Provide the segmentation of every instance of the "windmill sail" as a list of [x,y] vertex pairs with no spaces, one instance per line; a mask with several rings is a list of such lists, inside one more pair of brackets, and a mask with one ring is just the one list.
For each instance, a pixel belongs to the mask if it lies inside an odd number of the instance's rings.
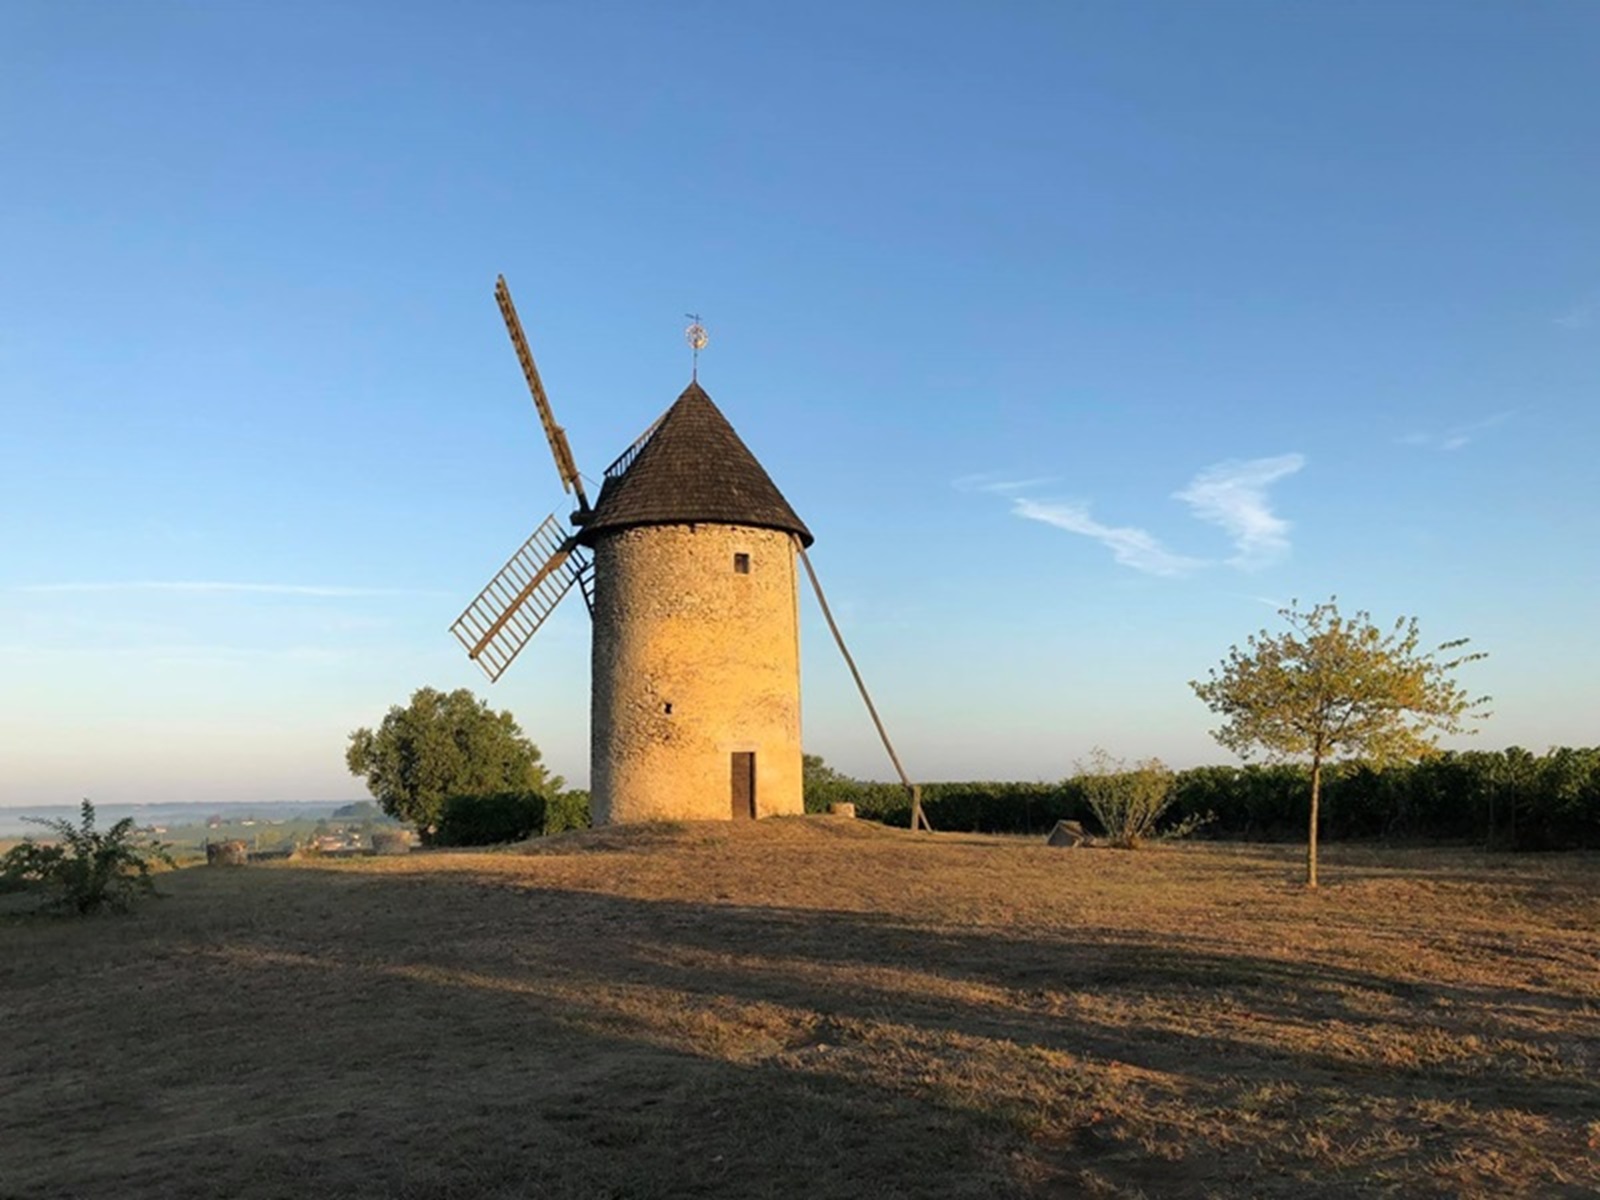
[[592,560],[562,533],[562,527],[553,514],[546,519],[451,626],[452,631],[491,681],[496,681],[573,585],[577,583],[592,613]]
[[556,423],[551,406],[526,339],[506,282],[503,276],[497,278],[495,294],[509,335],[537,409],[565,490],[577,494],[580,510],[587,511],[588,504],[579,472],[576,466],[564,429]]

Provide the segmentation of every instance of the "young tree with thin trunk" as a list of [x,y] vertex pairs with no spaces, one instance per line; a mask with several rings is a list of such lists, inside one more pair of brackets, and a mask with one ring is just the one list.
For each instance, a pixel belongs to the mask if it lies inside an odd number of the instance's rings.
[[1319,808],[1323,765],[1341,759],[1359,759],[1377,767],[1433,755],[1440,735],[1474,732],[1465,722],[1486,717],[1487,696],[1470,699],[1452,676],[1458,667],[1486,656],[1462,651],[1468,639],[1445,642],[1433,651],[1421,651],[1416,618],[1402,618],[1385,634],[1364,610],[1346,618],[1338,612],[1336,597],[1302,612],[1296,600],[1280,612],[1290,629],[1275,635],[1264,630],[1234,648],[1206,681],[1190,681],[1195,693],[1225,722],[1212,736],[1245,759],[1260,750],[1268,759],[1310,761],[1311,789],[1306,886],[1316,888]]

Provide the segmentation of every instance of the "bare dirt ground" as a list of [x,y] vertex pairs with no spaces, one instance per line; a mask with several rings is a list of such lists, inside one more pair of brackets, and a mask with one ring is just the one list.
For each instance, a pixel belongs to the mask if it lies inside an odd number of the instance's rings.
[[913,835],[849,821],[799,820],[576,833],[517,851],[186,870],[162,877],[169,898],[120,920],[0,919],[0,1197],[1116,1197],[1585,1196],[1600,1193],[1600,857],[1329,848],[1322,891],[1299,889],[1297,848],[1204,845],[1068,852],[1008,839]]

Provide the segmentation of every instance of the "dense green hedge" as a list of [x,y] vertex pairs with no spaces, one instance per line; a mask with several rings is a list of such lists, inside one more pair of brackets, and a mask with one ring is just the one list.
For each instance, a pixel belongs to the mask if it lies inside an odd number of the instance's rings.
[[[922,785],[923,807],[935,829],[989,832],[1046,832],[1060,818],[1092,822],[1092,815],[1081,787],[1073,781],[1058,783],[1001,782],[933,783]],[[858,816],[891,824],[910,826],[910,802],[904,788],[897,783],[864,782],[844,779],[807,782],[805,796],[807,812],[824,812],[835,802],[855,803]]]
[[434,845],[451,846],[491,845],[525,840],[530,837],[587,827],[590,823],[588,793],[581,791],[566,791],[550,797],[534,792],[506,792],[477,795],[458,795],[447,798],[442,808],[437,826],[430,840]]
[[441,808],[436,828],[431,839],[434,844],[446,846],[475,846],[521,841],[543,829],[546,798],[535,792],[499,792],[501,793],[452,795],[446,799]]
[[[1518,849],[1600,848],[1600,748],[1558,748],[1539,756],[1515,746],[1503,751],[1446,753],[1422,762],[1377,771],[1355,764],[1338,764],[1325,770],[1322,836],[1329,839],[1394,837],[1450,839]],[[1165,819],[1168,824],[1209,813],[1215,816],[1202,835],[1297,839],[1305,836],[1309,805],[1309,771],[1302,765],[1200,767],[1175,773],[1176,798]],[[1080,785],[1072,779],[1056,783],[935,783],[923,785],[923,804],[935,829],[1038,834],[1048,831],[1057,819],[1074,819],[1096,827]],[[909,800],[900,785],[833,778],[807,782],[806,810],[820,813],[837,800],[855,803],[860,817],[909,826]]]

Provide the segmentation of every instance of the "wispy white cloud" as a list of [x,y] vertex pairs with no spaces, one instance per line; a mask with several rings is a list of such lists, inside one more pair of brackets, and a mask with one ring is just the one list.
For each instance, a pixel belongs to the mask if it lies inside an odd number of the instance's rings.
[[1256,603],[1277,611],[1288,607],[1292,604],[1292,599],[1279,598],[1249,593],[1240,593],[1230,592],[1225,594]]
[[1397,440],[1400,444],[1448,452],[1458,450],[1475,440],[1477,436],[1510,420],[1516,415],[1516,410],[1506,410],[1482,419],[1453,427],[1439,433],[1414,431],[1401,436]]
[[203,594],[257,594],[314,597],[380,597],[438,595],[442,593],[410,589],[398,589],[329,585],[216,581],[95,581],[91,582],[65,582],[16,585],[10,590],[31,593],[152,592]]
[[1173,497],[1187,503],[1196,517],[1221,527],[1232,536],[1236,553],[1226,561],[1239,569],[1255,570],[1279,560],[1289,551],[1289,523],[1271,510],[1266,493],[1267,486],[1302,469],[1306,460],[1302,454],[1293,453],[1266,458],[1228,461],[1206,468]]
[[[1276,481],[1300,470],[1306,462],[1304,455],[1293,453],[1265,458],[1221,462],[1203,470],[1173,497],[1188,504],[1193,516],[1224,528],[1231,535],[1236,552],[1223,562],[1239,570],[1256,570],[1280,560],[1289,550],[1289,522],[1275,514],[1268,501],[1267,489]],[[1109,525],[1094,518],[1086,501],[1045,499],[1019,494],[1053,482],[1053,478],[1016,478],[1002,472],[984,472],[955,478],[951,484],[960,491],[1002,495],[1010,499],[1014,515],[1095,540],[1110,550],[1117,563],[1154,576],[1179,577],[1216,565],[1217,561],[1184,554],[1169,548],[1161,539],[1142,527]]]
[[1013,510],[1018,516],[1042,522],[1070,532],[1093,538],[1109,548],[1117,562],[1149,574],[1178,577],[1208,565],[1205,561],[1174,553],[1147,531],[1134,527],[1116,527],[1104,525],[1090,517],[1087,506],[1079,503],[1048,503],[1018,497],[1013,500]]
[[1038,477],[1012,478],[1001,472],[983,472],[959,477],[952,481],[952,486],[961,491],[1007,495],[1047,485],[1055,481],[1055,477]]

